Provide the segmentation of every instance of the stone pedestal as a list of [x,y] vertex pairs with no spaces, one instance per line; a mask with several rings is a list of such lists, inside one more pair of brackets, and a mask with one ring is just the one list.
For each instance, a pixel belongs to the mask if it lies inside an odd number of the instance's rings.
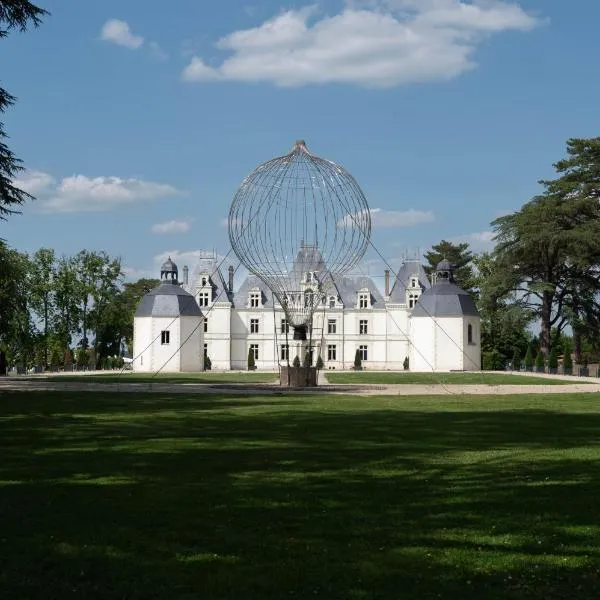
[[282,366],[280,372],[280,386],[295,388],[304,387],[313,387],[317,386],[317,371],[316,367],[306,367]]

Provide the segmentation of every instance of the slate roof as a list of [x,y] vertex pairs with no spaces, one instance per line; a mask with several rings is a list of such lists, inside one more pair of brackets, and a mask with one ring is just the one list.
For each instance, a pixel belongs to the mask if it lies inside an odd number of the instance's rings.
[[242,308],[246,307],[250,291],[254,288],[258,288],[261,294],[261,307],[266,308],[273,308],[273,299],[272,292],[261,279],[254,275],[250,274],[245,279],[239,289],[235,292],[234,299],[237,303],[236,308]]
[[232,297],[225,279],[219,266],[219,263],[216,258],[212,257],[205,258],[201,256],[189,277],[189,283],[184,286],[187,291],[194,292],[203,273],[208,275],[212,286],[213,292],[212,300],[216,302],[232,302]]
[[429,289],[431,285],[424,268],[419,260],[415,259],[411,259],[404,262],[396,275],[392,289],[390,293],[389,303],[406,304],[406,289],[410,287],[410,277],[417,274],[420,287],[422,291]]
[[201,317],[202,313],[194,297],[186,291],[177,285],[169,282],[163,282],[144,296],[140,302],[135,313],[135,317],[165,317],[174,318],[180,316],[184,317],[189,316]]
[[439,280],[436,284],[421,294],[412,312],[411,317],[448,317],[479,316],[479,313],[470,294],[453,283],[447,280]]

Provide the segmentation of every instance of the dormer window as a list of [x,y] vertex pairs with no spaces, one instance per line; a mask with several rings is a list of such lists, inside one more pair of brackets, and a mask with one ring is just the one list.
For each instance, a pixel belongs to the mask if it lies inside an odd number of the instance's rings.
[[336,299],[335,296],[330,296],[329,301],[329,308],[335,308],[336,303]]
[[201,283],[202,287],[206,286],[208,282],[208,278],[205,276],[203,276],[201,280]]
[[313,306],[314,294],[312,290],[307,290],[304,295],[304,304],[305,308],[309,308]]
[[308,283],[312,283],[313,281],[313,273],[311,272],[307,272],[306,275],[306,282]]
[[416,288],[418,285],[418,279],[416,277],[412,277],[411,280],[411,284],[410,284],[412,288]]
[[200,292],[198,295],[198,303],[200,307],[205,307],[209,306],[210,296],[209,297],[209,292]]
[[419,294],[413,293],[409,293],[408,296],[408,308],[410,309],[414,308],[419,297]]
[[366,292],[361,292],[358,296],[358,305],[359,309],[366,309],[370,307],[370,293]]
[[249,297],[249,306],[252,308],[258,308],[260,305],[260,292],[252,292]]

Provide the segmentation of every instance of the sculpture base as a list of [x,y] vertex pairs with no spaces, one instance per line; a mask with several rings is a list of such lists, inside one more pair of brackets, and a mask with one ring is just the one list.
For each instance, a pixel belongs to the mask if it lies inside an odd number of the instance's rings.
[[280,370],[280,385],[282,386],[294,388],[309,387],[317,387],[317,371],[316,367],[306,367],[282,366]]

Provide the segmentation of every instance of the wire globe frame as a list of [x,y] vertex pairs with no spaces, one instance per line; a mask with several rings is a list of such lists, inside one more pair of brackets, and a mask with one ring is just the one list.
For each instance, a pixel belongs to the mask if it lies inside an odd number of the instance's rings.
[[325,297],[335,292],[334,280],[356,266],[364,254],[370,241],[371,221],[368,203],[356,180],[344,169],[334,162],[317,157],[309,152],[304,141],[298,141],[289,154],[265,162],[246,177],[234,196],[230,209],[228,221],[229,239],[234,252],[242,264],[268,286],[282,307],[288,321],[299,334],[295,339],[303,339],[307,328],[311,323],[314,311],[325,303]]

